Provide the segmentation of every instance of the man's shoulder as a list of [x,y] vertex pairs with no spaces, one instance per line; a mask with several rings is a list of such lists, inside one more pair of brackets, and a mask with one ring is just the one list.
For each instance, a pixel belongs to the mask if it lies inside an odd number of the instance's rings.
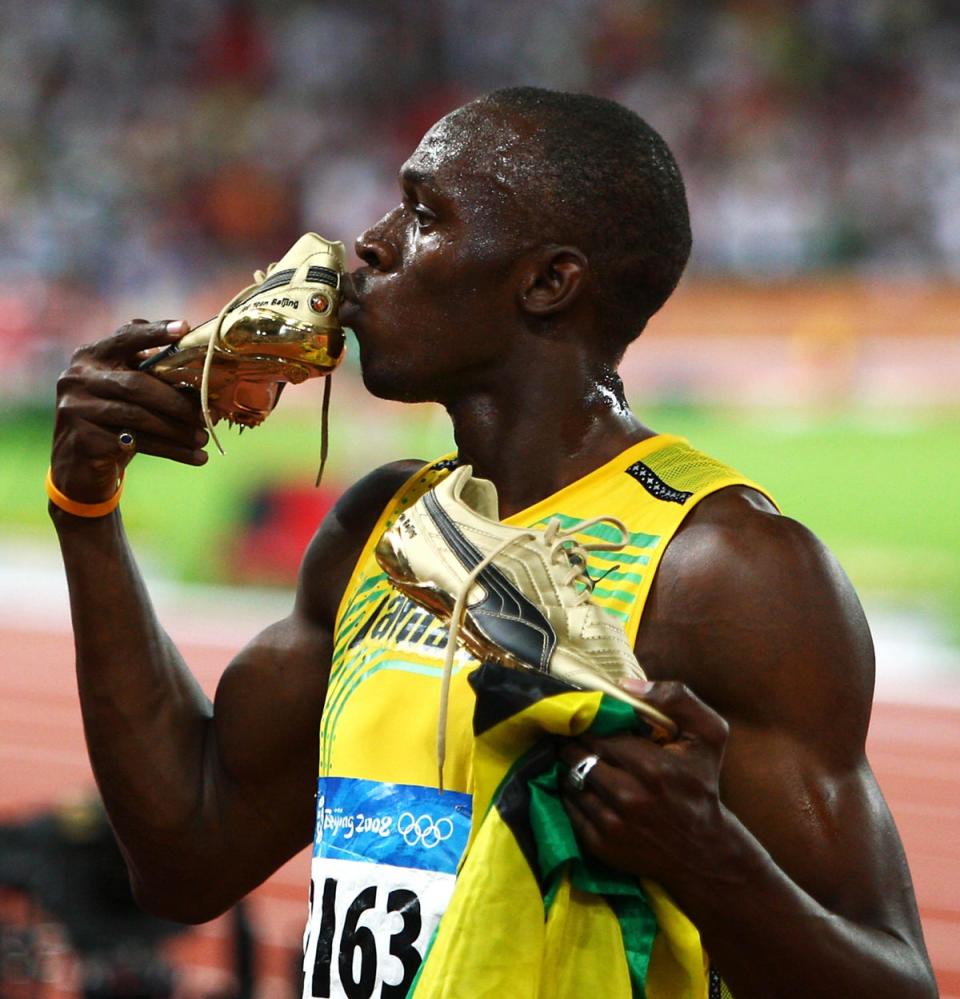
[[386,506],[403,485],[429,463],[419,459],[400,459],[382,465],[368,473],[344,491],[332,509],[331,516],[337,520],[341,528],[349,532],[369,533]]
[[722,601],[730,596],[764,589],[770,597],[815,585],[820,590],[826,582],[831,593],[849,590],[850,585],[835,559],[820,539],[802,523],[780,512],[766,496],[748,485],[732,485],[704,497],[683,521],[664,553],[661,570],[664,575],[682,583],[690,596],[696,594],[702,599]]
[[382,465],[368,473],[344,491],[317,529],[305,553],[300,569],[297,600],[298,608],[308,616],[332,625],[341,597],[362,549],[385,509],[400,489],[428,463],[418,459],[402,459]]
[[873,680],[873,647],[862,608],[847,576],[824,544],[804,525],[778,512],[762,493],[737,485],[708,496],[694,508],[665,551],[645,613],[638,642],[638,654],[655,677],[682,679],[731,721],[739,719],[753,725],[784,725],[800,730],[810,726],[810,717],[833,705],[859,733],[866,731]]

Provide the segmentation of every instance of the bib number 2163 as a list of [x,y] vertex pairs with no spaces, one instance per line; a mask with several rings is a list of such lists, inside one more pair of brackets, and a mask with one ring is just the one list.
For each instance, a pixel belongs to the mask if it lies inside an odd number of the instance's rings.
[[358,889],[356,882],[327,876],[320,884],[311,884],[313,918],[316,946],[312,970],[307,975],[313,998],[324,999],[343,995],[348,999],[404,999],[423,959],[416,945],[424,928],[420,899],[412,889],[379,884],[369,884]]
[[321,777],[318,781],[316,833],[311,867],[310,910],[304,956],[304,999],[406,999],[455,887],[457,865],[467,843],[471,818],[471,798],[466,792],[444,791],[418,785],[386,784],[353,778]]

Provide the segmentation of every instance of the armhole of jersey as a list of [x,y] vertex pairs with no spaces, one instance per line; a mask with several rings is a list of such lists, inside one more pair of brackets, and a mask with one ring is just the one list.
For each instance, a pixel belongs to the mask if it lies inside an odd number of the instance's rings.
[[651,554],[641,591],[634,603],[625,631],[631,646],[635,645],[644,610],[658,570],[666,549],[682,523],[698,503],[719,490],[733,486],[739,486],[755,490],[763,496],[779,511],[779,506],[767,490],[751,480],[738,476],[727,476],[710,483],[692,496],[682,509],[682,513],[673,531],[665,544],[656,548]]
[[371,531],[356,560],[355,564],[340,601],[335,618],[334,635],[338,631],[341,618],[353,595],[363,569],[373,549],[380,538],[403,495],[417,480],[425,475],[439,463],[450,457],[449,455],[425,463],[401,484],[388,501]]

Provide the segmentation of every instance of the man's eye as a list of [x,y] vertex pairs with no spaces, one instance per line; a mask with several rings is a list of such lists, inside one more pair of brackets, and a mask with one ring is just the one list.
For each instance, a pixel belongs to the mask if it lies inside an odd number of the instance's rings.
[[434,222],[436,218],[435,214],[420,203],[413,206],[412,210],[417,222],[418,227],[422,229],[426,228]]

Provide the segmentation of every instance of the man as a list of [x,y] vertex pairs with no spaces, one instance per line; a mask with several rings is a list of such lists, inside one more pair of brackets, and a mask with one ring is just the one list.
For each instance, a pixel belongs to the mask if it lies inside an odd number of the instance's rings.
[[[685,495],[641,461],[630,465],[634,494],[679,511],[644,598],[634,649],[651,682],[633,684],[629,691],[677,722],[680,735],[664,747],[632,735],[566,743],[560,754],[571,767],[592,753],[599,757],[580,793],[568,792],[565,803],[583,847],[622,873],[657,881],[696,926],[710,961],[736,996],[924,997],[936,995],[901,845],[863,753],[874,677],[871,640],[858,602],[841,570],[813,536],[735,474],[684,507]],[[628,111],[601,99],[523,89],[495,93],[447,116],[430,131],[401,171],[402,202],[356,241],[360,260],[342,320],[356,331],[365,385],[382,398],[443,403],[452,418],[460,461],[497,486],[500,518],[519,517],[630,454],[655,452],[664,441],[627,409],[615,369],[625,348],[675,287],[689,252],[689,233],[682,182],[663,140]],[[378,469],[345,493],[305,554],[294,610],[251,642],[228,667],[210,706],[155,618],[115,513],[79,518],[52,506],[71,590],[81,700],[91,760],[140,900],[158,913],[198,922],[224,910],[310,841],[320,719],[334,748],[321,773],[337,775],[336,742],[363,730],[371,755],[412,753],[407,735],[436,724],[435,699],[378,699],[374,718],[350,712],[342,648],[392,628],[382,601],[351,617],[359,570],[384,524],[383,512],[445,469],[401,462]],[[136,369],[142,351],[177,341],[187,324],[133,321],[113,336],[78,351],[61,380],[51,475],[58,490],[77,503],[108,503],[131,456],[129,431],[141,452],[200,466],[206,460],[195,402]],[[314,954],[327,954],[344,938],[343,914],[314,884]],[[469,713],[451,711],[451,733],[469,746]],[[308,993],[327,994],[332,962],[308,979]],[[419,774],[435,761],[426,749],[410,765]],[[341,984],[357,971],[341,947]],[[419,775],[403,785],[419,793],[432,781]],[[452,780],[469,801],[469,772]],[[362,786],[393,787],[382,775]],[[348,994],[370,994],[370,978]]]

